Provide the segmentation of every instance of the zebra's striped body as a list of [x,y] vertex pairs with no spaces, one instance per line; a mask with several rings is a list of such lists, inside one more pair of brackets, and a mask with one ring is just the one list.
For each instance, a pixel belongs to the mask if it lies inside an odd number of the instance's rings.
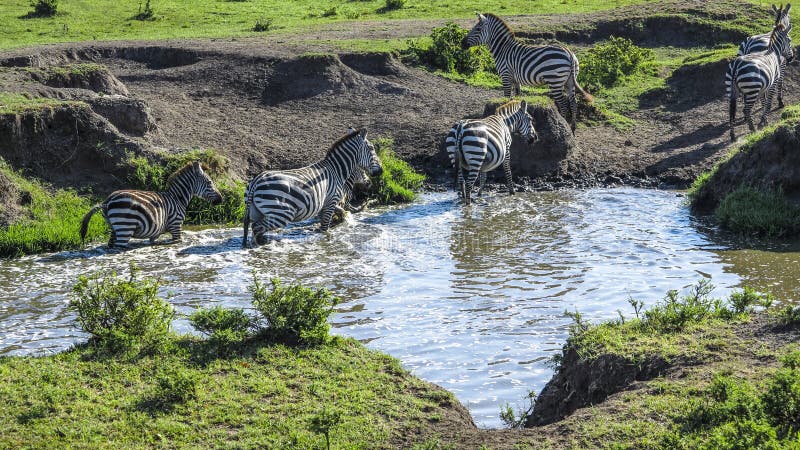
[[371,181],[362,169],[357,168],[350,177],[346,180],[341,201],[335,211],[332,223],[337,224],[345,220],[346,212],[355,213],[362,211],[370,201],[363,201],[360,205],[356,206],[352,204],[356,190],[368,190],[371,186]]
[[744,103],[744,115],[750,130],[755,131],[752,116],[752,110],[758,98],[763,95],[763,109],[759,127],[763,126],[766,122],[766,118],[771,108],[772,100],[781,77],[781,66],[783,61],[792,57],[792,50],[787,32],[782,23],[777,22],[771,34],[768,50],[751,54],[739,56],[729,64],[726,74],[726,89],[729,100],[729,111],[730,133],[731,140],[735,140],[734,124],[735,120],[737,96],[741,93]]
[[561,115],[570,122],[571,128],[575,131],[577,116],[577,106],[575,95],[576,88],[588,102],[593,98],[576,83],[580,64],[575,54],[565,47],[556,45],[535,47],[517,41],[512,31],[500,18],[492,14],[478,14],[479,21],[470,31],[461,44],[465,48],[480,45],[487,45],[495,61],[497,69],[502,81],[505,96],[511,98],[516,94],[520,95],[520,85],[536,85],[547,84],[549,88],[549,96],[554,100]]
[[186,215],[186,209],[193,196],[205,198],[214,204],[222,202],[222,197],[207,174],[205,174],[199,162],[194,162],[186,165],[169,178],[167,190],[163,192],[158,192],[135,190],[122,190],[113,192],[104,202],[92,208],[83,219],[80,230],[81,238],[84,240],[91,216],[100,209],[111,230],[109,247],[127,247],[131,238],[148,238],[152,244],[161,234],[168,232],[172,235],[173,242],[181,239],[181,227]]
[[266,171],[253,178],[248,185],[245,194],[245,217],[243,247],[247,244],[247,234],[251,220],[255,241],[259,244],[263,242],[263,234],[269,231],[284,227],[289,223],[302,221],[317,216],[320,220],[320,229],[324,231],[329,228],[333,213],[339,208],[343,197],[347,180],[358,170],[365,169],[373,176],[380,174],[382,170],[380,161],[372,145],[366,138],[366,131],[354,131],[335,142],[324,159],[314,164],[302,168],[283,171]]
[[[770,32],[749,37],[740,44],[737,56],[741,56],[749,54],[768,51],[769,47],[770,36],[773,34]],[[791,29],[790,17],[788,13],[792,5],[787,5],[786,8],[778,8],[772,4],[772,9],[776,16],[775,21],[776,24],[782,24],[786,32],[787,37],[789,41],[788,45],[791,46],[791,40],[789,36]],[[786,66],[789,61],[787,58],[782,58],[780,66],[780,75],[777,84],[777,91],[778,107],[784,108],[783,95],[783,82]]]
[[[478,195],[480,195],[485,179],[486,173],[502,165],[505,173],[506,183],[510,194],[514,194],[513,182],[511,177],[510,158],[511,134],[516,132],[532,141],[536,136],[531,116],[527,113],[527,102],[511,101],[497,108],[496,113],[483,119],[460,121],[452,127],[445,140],[446,147],[451,163],[455,169],[458,177],[457,184],[466,204],[470,203],[471,190],[480,176],[480,181]],[[468,172],[465,180],[463,171]]]

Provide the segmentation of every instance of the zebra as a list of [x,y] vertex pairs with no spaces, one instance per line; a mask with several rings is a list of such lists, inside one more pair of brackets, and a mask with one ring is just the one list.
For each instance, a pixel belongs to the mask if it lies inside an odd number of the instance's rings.
[[264,234],[268,231],[283,227],[289,223],[302,221],[318,215],[320,222],[320,231],[326,231],[330,226],[332,217],[337,208],[341,209],[340,202],[344,195],[346,181],[350,178],[354,171],[364,169],[372,176],[381,175],[383,168],[373,146],[367,138],[367,131],[363,130],[353,130],[335,142],[321,161],[305,167],[282,171],[265,171],[253,178],[249,183],[245,192],[245,206],[243,248],[247,245],[249,228],[252,220],[253,235],[257,245],[264,243]]
[[[465,204],[469,205],[471,191],[476,181],[480,177],[478,197],[481,193],[486,177],[486,173],[502,165],[505,173],[506,183],[510,195],[514,194],[510,163],[511,133],[517,132],[528,139],[529,144],[537,138],[532,117],[527,113],[527,101],[512,100],[498,107],[494,114],[482,119],[460,121],[452,127],[445,140],[446,149],[452,165],[457,173],[457,187],[464,199]],[[464,173],[465,169],[468,173],[465,183]]]
[[777,82],[781,75],[780,69],[783,59],[792,59],[793,53],[789,41],[788,34],[782,23],[777,23],[770,36],[769,47],[767,51],[740,56],[730,62],[726,75],[726,88],[729,104],[730,139],[735,140],[735,127],[736,105],[738,93],[741,92],[744,100],[744,115],[751,132],[755,130],[752,118],[752,109],[758,97],[764,94],[762,115],[759,123],[759,127],[766,125],[766,118],[771,108],[772,99],[777,87]]
[[347,180],[346,180],[341,201],[337,207],[331,223],[339,223],[343,221],[347,212],[354,213],[360,212],[370,204],[369,200],[363,201],[360,205],[356,206],[352,203],[356,190],[364,191],[370,188],[372,184],[371,180],[361,168],[357,168]]
[[[737,56],[766,51],[769,47],[769,40],[772,32],[763,34],[750,36],[741,43],[738,50]],[[790,20],[789,12],[791,5],[787,4],[785,8],[781,7],[776,7],[773,3],[772,10],[775,15],[775,25],[782,24],[787,33],[787,37],[791,47],[791,38],[788,36],[792,28]],[[782,59],[780,67],[780,76],[777,82],[777,95],[779,109],[785,106],[783,100],[783,80],[787,63],[791,61],[786,59]]]
[[95,205],[83,218],[80,228],[80,238],[84,242],[90,219],[100,209],[112,232],[108,244],[110,248],[119,247],[126,248],[131,238],[149,238],[150,243],[154,243],[161,234],[169,232],[174,243],[181,240],[181,227],[186,215],[186,209],[191,199],[196,196],[203,198],[215,205],[222,203],[222,196],[210,178],[204,171],[199,160],[186,164],[167,179],[167,191],[159,192],[136,190],[119,190],[112,193],[100,204]]
[[577,80],[579,64],[576,54],[561,45],[530,46],[518,41],[506,23],[496,15],[476,13],[479,21],[467,34],[461,44],[464,49],[483,44],[487,45],[494,59],[503,85],[504,95],[509,98],[520,94],[521,84],[532,85],[548,84],[549,95],[554,101],[562,117],[569,120],[573,135],[576,128],[577,110],[575,92],[576,88],[588,103],[594,98],[582,89]]

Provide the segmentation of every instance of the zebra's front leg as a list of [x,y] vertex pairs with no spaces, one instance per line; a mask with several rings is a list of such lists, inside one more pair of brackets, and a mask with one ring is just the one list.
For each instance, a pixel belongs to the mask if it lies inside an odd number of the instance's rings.
[[327,231],[330,227],[332,219],[338,205],[339,205],[341,199],[339,195],[334,195],[329,197],[326,202],[320,215],[320,231],[323,232]]
[[501,79],[502,83],[504,92],[504,96],[510,99],[513,98],[514,92],[514,86],[515,82],[509,73],[501,73]]
[[181,224],[174,224],[169,227],[168,230],[171,235],[171,239],[170,243],[176,243],[181,241],[182,240],[181,229]]
[[509,195],[514,195],[515,191],[512,176],[510,158],[510,152],[507,152],[505,158],[503,162],[503,167],[506,179],[506,183],[508,191],[509,191]]
[[476,195],[476,197],[480,197],[482,193],[483,188],[484,188],[487,176],[486,172],[480,172],[479,176],[478,177],[478,189]]
[[782,71],[780,77],[777,82],[777,90],[778,108],[782,108],[781,109],[785,107],[785,105],[783,101],[783,80],[784,76],[783,75],[785,72]]

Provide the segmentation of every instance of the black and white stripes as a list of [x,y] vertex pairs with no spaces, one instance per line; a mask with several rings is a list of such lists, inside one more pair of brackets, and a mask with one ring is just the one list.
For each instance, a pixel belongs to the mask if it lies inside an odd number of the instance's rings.
[[[513,100],[497,108],[496,113],[483,119],[460,121],[452,127],[446,138],[445,143],[450,160],[457,173],[458,179],[457,184],[466,204],[470,204],[471,190],[480,175],[478,196],[484,185],[486,173],[502,165],[505,173],[506,183],[510,194],[514,193],[510,164],[511,133],[516,132],[531,141],[536,138],[532,117],[527,113],[527,102]],[[467,171],[466,182],[463,172]]]
[[122,190],[113,192],[104,202],[94,207],[85,215],[80,228],[81,239],[85,238],[89,222],[93,214],[100,209],[111,230],[109,247],[126,247],[131,238],[148,238],[152,244],[162,233],[169,232],[174,242],[181,239],[181,227],[186,215],[186,209],[193,196],[205,198],[214,204],[220,203],[222,198],[212,181],[203,170],[199,162],[193,162],[186,165],[171,176],[167,183],[167,190],[163,192],[156,192],[136,190]]
[[[751,36],[740,44],[737,56],[767,51],[769,48],[769,42],[772,32]],[[792,28],[789,13],[791,6],[790,4],[780,8],[773,4],[772,11],[775,15],[775,25],[782,24],[786,33],[786,35],[789,40],[789,45],[791,48],[791,40],[789,36]],[[783,81],[786,70],[786,66],[789,61],[787,58],[782,58],[780,66],[780,76],[777,82],[777,92],[778,106],[784,108],[783,95]]]
[[251,220],[255,241],[259,244],[263,243],[265,232],[283,227],[292,222],[296,222],[319,216],[321,230],[326,230],[330,225],[332,216],[337,209],[345,193],[346,181],[358,170],[365,169],[372,176],[379,175],[382,171],[381,163],[364,130],[353,130],[333,144],[324,159],[314,164],[302,168],[282,171],[264,171],[250,181],[245,192],[245,213],[243,246],[247,245],[247,236]]
[[[735,140],[735,123],[737,97],[741,93],[744,104],[743,110],[745,118],[751,131],[755,130],[752,117],[752,109],[759,96],[764,95],[762,116],[758,126],[763,126],[766,122],[766,117],[770,110],[773,97],[782,75],[782,67],[787,59],[791,59],[793,54],[788,33],[779,15],[769,39],[767,50],[739,56],[729,64],[726,74],[726,90],[729,101],[729,111],[730,139]],[[790,6],[782,12],[787,14]]]
[[549,96],[554,100],[561,115],[570,122],[573,132],[575,131],[577,116],[577,106],[575,95],[576,88],[588,102],[593,98],[578,85],[577,78],[579,67],[578,59],[573,52],[563,46],[553,45],[537,47],[527,45],[518,41],[508,26],[498,17],[492,14],[478,14],[478,22],[469,32],[461,45],[466,48],[482,44],[487,45],[495,61],[497,69],[502,81],[505,96],[510,98],[519,94],[521,85],[536,85],[547,84],[549,88]]

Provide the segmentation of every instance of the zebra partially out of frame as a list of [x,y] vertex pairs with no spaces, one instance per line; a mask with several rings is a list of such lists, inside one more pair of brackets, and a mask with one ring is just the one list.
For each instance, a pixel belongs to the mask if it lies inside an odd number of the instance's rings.
[[337,208],[341,208],[340,203],[345,193],[345,184],[356,170],[365,170],[372,176],[381,175],[382,167],[373,145],[368,141],[366,130],[353,130],[333,144],[324,159],[314,164],[302,168],[282,171],[264,171],[250,181],[245,192],[245,209],[243,247],[247,245],[249,228],[252,220],[253,235],[256,244],[263,244],[265,232],[284,227],[291,222],[298,222],[317,216],[320,220],[320,230],[325,232],[330,226],[332,217]]
[[[457,173],[457,187],[464,199],[465,204],[469,205],[471,192],[476,180],[480,177],[479,189],[477,195],[479,196],[485,182],[486,173],[502,165],[509,194],[513,195],[514,191],[510,163],[510,149],[512,138],[511,134],[515,132],[528,139],[529,144],[536,139],[532,116],[527,112],[527,105],[525,101],[512,100],[498,107],[494,114],[482,119],[460,121],[452,127],[445,140],[446,148],[452,164]],[[467,171],[466,182],[464,175],[463,171]]]
[[548,84],[549,94],[556,104],[559,112],[569,122],[574,134],[577,118],[577,106],[575,95],[576,88],[589,103],[594,98],[582,89],[577,82],[579,63],[575,54],[565,47],[556,45],[542,46],[530,46],[518,41],[506,23],[496,15],[488,14],[478,14],[478,22],[469,32],[462,43],[462,47],[467,48],[483,44],[487,45],[493,57],[502,82],[505,96],[511,98],[516,94],[520,95],[520,85],[535,85]]
[[[737,56],[766,51],[769,47],[769,40],[772,32],[751,36],[740,44]],[[787,4],[785,8],[782,5],[780,8],[773,4],[771,9],[775,15],[775,25],[782,24],[786,32],[788,37],[792,28],[790,20],[789,12],[791,5]],[[784,107],[783,96],[783,81],[787,63],[790,61],[783,57],[780,67],[780,76],[777,82],[777,96],[779,109]],[[791,40],[789,36],[789,46],[791,46]]]
[[777,23],[770,36],[769,47],[766,51],[739,56],[730,63],[726,75],[726,89],[729,100],[729,112],[730,134],[731,140],[735,140],[735,123],[737,96],[741,92],[744,103],[743,109],[745,118],[751,131],[755,130],[752,117],[752,109],[759,96],[766,93],[763,100],[763,109],[759,127],[765,126],[767,115],[771,109],[772,99],[776,90],[777,82],[781,76],[781,64],[784,59],[791,59],[793,54],[788,35],[782,23]]
[[84,216],[80,229],[80,237],[84,241],[91,216],[100,209],[111,230],[111,235],[108,247],[127,247],[131,238],[148,238],[152,244],[162,233],[169,232],[174,243],[181,239],[181,227],[185,219],[187,206],[193,197],[201,197],[216,205],[222,202],[222,196],[199,162],[195,161],[187,164],[168,178],[166,191],[160,192],[137,190],[118,190],[109,195],[103,203],[96,205]]

